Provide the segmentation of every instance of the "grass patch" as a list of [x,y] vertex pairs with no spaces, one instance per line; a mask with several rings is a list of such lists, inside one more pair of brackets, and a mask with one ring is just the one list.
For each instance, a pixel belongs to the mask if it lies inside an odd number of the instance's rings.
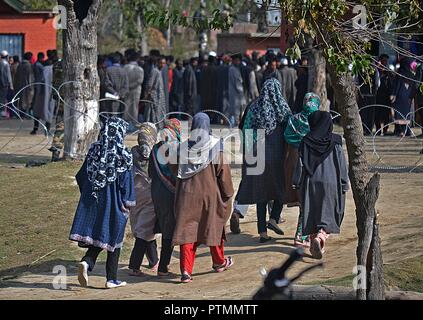
[[[31,168],[17,168],[0,167],[0,193],[3,199],[0,204],[0,255],[0,277],[13,277],[27,271],[36,272],[51,272],[54,265],[68,265],[80,260],[85,251],[67,239],[69,234],[79,197],[79,191],[74,178],[82,163],[77,162],[60,162],[58,163],[50,163],[44,166]],[[133,239],[130,233],[128,222],[126,241],[121,253],[121,261],[127,261],[131,252]],[[103,252],[99,258],[100,262],[105,261],[107,255]]]
[[388,286],[397,287],[403,290],[406,290],[419,292],[423,292],[423,255],[418,257],[412,258],[393,264],[385,265],[385,281]]
[[40,167],[15,169],[0,167],[0,173],[1,179],[0,190],[3,200],[0,204],[0,218],[2,222],[0,226],[0,274],[10,274],[22,269],[43,256],[51,252],[44,260],[61,259],[73,259],[76,249],[72,250],[68,237],[79,194],[78,188],[74,183],[73,178],[81,163],[72,163],[62,162],[60,163],[53,163]]
[[[397,263],[384,266],[384,277],[385,285],[389,288],[397,289],[407,291],[423,292],[423,256],[407,259]],[[347,275],[349,276],[340,277],[318,282],[310,282],[304,284],[308,285],[322,285],[335,286],[352,287],[354,275]]]

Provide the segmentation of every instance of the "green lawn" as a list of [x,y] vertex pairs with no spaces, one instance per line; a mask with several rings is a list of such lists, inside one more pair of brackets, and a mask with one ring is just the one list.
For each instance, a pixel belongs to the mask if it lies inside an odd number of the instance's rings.
[[[423,292],[423,255],[415,258],[407,259],[397,263],[384,266],[384,280],[387,287],[394,288],[398,288],[402,290],[419,292]],[[315,282],[305,283],[315,285],[320,284],[334,286],[352,287],[354,275],[349,275],[343,277],[331,279],[321,282]]]
[[[46,271],[58,261],[68,262],[77,261],[81,258],[82,252],[73,242],[69,241],[68,237],[79,196],[79,191],[74,178],[82,163],[61,162],[59,163],[50,163],[44,166],[31,168],[16,168],[0,167],[0,191],[2,198],[0,205],[0,270],[0,276],[12,276],[27,271],[39,270]],[[131,246],[125,246],[122,255],[122,259],[126,259]]]

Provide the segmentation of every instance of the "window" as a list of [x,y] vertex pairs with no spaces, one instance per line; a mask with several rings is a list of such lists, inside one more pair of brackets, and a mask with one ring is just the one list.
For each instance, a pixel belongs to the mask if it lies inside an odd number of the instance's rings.
[[20,60],[22,59],[24,46],[24,35],[22,34],[0,34],[0,51],[5,50],[9,53],[9,56],[19,56]]

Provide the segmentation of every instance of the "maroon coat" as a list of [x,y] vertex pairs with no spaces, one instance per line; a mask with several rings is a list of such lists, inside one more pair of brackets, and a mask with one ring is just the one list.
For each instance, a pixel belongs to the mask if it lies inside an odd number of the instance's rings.
[[224,228],[230,216],[231,212],[230,200],[234,193],[230,168],[228,164],[223,164],[223,151],[219,155],[219,160],[209,164],[206,168],[190,178],[186,179],[177,179],[175,199],[175,210],[176,224],[173,239],[173,245],[179,245],[189,243],[193,243],[204,244],[208,246],[217,246],[221,244],[221,240],[225,237],[225,233]]

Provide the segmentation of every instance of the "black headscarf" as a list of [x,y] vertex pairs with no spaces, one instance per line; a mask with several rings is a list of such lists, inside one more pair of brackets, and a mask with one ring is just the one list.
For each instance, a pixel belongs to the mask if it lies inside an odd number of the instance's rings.
[[[342,145],[342,140],[341,136],[332,133],[333,129],[333,122],[330,113],[323,111],[316,111],[309,116],[308,120],[310,127],[310,131],[303,139],[299,148],[299,153],[305,169],[309,175],[313,175],[318,165],[324,161],[334,149],[337,144]],[[309,152],[304,152],[306,148]]]

